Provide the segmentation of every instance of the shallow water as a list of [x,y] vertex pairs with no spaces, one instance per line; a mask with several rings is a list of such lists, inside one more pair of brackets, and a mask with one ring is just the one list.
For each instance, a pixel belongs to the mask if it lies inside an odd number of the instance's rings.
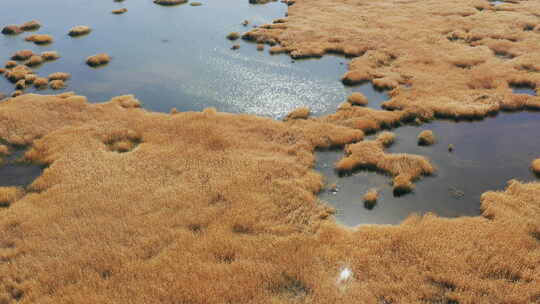
[[17,150],[12,152],[12,154],[4,158],[0,166],[0,187],[11,186],[19,186],[24,187],[32,183],[36,178],[40,176],[43,170],[41,166],[24,162],[17,161],[24,155],[24,150]]
[[[353,89],[344,87],[338,79],[347,69],[345,57],[327,56],[319,60],[297,60],[293,62],[288,55],[269,56],[267,47],[264,52],[257,51],[255,44],[237,40],[241,48],[235,51],[229,49],[233,43],[224,38],[231,31],[245,32],[253,26],[270,22],[285,15],[287,6],[276,1],[263,5],[251,5],[247,1],[205,1],[203,6],[195,7],[184,5],[165,7],[154,4],[150,1],[127,1],[120,3],[105,1],[28,0],[24,1],[7,1],[3,3],[2,24],[17,24],[34,19],[40,20],[44,26],[37,32],[54,35],[55,42],[46,46],[37,46],[24,41],[25,33],[17,36],[0,36],[0,53],[6,61],[16,50],[31,49],[35,51],[52,50],[60,51],[62,58],[54,62],[46,63],[36,70],[44,76],[57,71],[68,72],[73,75],[65,91],[73,90],[93,101],[104,101],[118,95],[133,94],[143,102],[145,108],[156,111],[167,111],[176,106],[180,111],[199,110],[212,106],[221,111],[248,113],[280,118],[299,106],[310,106],[315,115],[332,113]],[[104,51],[112,56],[111,64],[98,69],[92,69],[84,63],[86,57]],[[73,39],[67,35],[68,30],[74,25],[88,25],[94,30],[88,35]],[[0,82],[0,92],[11,93],[14,86],[3,78]],[[125,15],[113,15],[109,11],[121,7],[129,8]],[[241,25],[243,20],[249,20],[250,24],[246,27]],[[54,93],[48,89],[42,93]],[[373,91],[366,87],[366,93]]]
[[[435,175],[424,178],[417,182],[414,192],[403,196],[395,197],[392,192],[391,177],[374,172],[358,171],[349,176],[339,177],[333,169],[333,164],[343,156],[343,151],[321,151],[317,153],[318,159],[317,168],[326,176],[328,184],[337,183],[338,192],[325,190],[320,197],[338,209],[337,221],[350,227],[362,224],[396,224],[414,212],[420,213],[433,212],[444,217],[471,216],[480,215],[480,195],[484,192],[490,190],[504,189],[508,180],[513,178],[525,181],[531,181],[537,179],[529,169],[531,161],[540,155],[540,141],[535,135],[540,127],[540,113],[535,112],[503,113],[495,117],[473,122],[436,121],[422,126],[403,126],[392,131],[397,135],[396,143],[386,150],[393,153],[411,153],[427,156],[438,169]],[[369,188],[376,188],[380,190],[380,198],[376,206],[371,210],[364,208],[362,197]],[[438,142],[432,146],[417,146],[416,136],[424,129],[434,130]],[[455,147],[452,152],[447,151],[449,143]]]

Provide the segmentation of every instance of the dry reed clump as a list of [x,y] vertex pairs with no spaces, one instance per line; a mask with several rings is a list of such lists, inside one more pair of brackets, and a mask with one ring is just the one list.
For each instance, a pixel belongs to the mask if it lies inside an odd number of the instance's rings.
[[24,94],[24,91],[20,90],[16,90],[12,92],[11,97],[14,98],[20,96]]
[[531,168],[534,173],[538,175],[540,174],[540,158],[533,160],[533,162],[531,164]]
[[19,90],[24,90],[26,87],[26,81],[25,79],[21,79],[17,81],[15,85],[15,88]]
[[363,197],[364,204],[367,209],[373,209],[373,208],[377,203],[379,196],[378,190],[376,189],[369,189]]
[[435,169],[428,159],[422,156],[409,154],[389,154],[384,152],[384,148],[392,144],[394,140],[394,135],[389,132],[383,132],[375,140],[369,141],[363,141],[346,146],[345,150],[346,156],[336,163],[335,167],[338,172],[349,172],[359,168],[379,170],[389,174],[394,177],[393,184],[395,194],[401,194],[412,191],[413,187],[412,182],[424,175],[429,175],[433,173]]
[[119,9],[114,10],[113,9],[112,14],[116,14],[117,15],[126,13],[129,10],[126,8],[121,8]]
[[22,31],[18,25],[7,25],[2,29],[1,33],[5,35],[16,35],[21,33]]
[[[519,1],[511,4],[512,10],[495,12],[491,9],[477,10],[476,6],[482,7],[486,4],[467,0],[448,2],[433,0],[410,3],[387,0],[365,3],[361,1],[329,0],[318,1],[305,0],[297,1],[288,10],[289,15],[276,23],[263,25],[244,34],[245,38],[254,41],[277,41],[280,45],[274,52],[288,52],[293,57],[318,57],[332,52],[354,57],[349,64],[349,69],[341,79],[348,86],[370,81],[377,87],[389,90],[391,99],[383,105],[389,109],[407,110],[419,115],[430,111],[434,117],[448,117],[462,119],[474,119],[484,117],[507,107],[506,101],[512,90],[506,84],[515,77],[521,77],[540,86],[540,78],[531,68],[540,60],[540,55],[536,50],[540,40],[536,26],[538,22],[529,12],[540,10],[539,2]],[[514,109],[521,110],[540,107],[540,97],[534,97],[525,102],[515,103]]]
[[10,150],[8,146],[1,144],[0,145],[0,154],[1,156],[5,156],[10,154]]
[[59,53],[55,51],[46,51],[41,53],[41,57],[46,61],[51,61],[59,59],[60,57]]
[[110,56],[104,53],[99,54],[95,55],[94,55],[87,58],[86,61],[87,64],[92,67],[96,67],[104,65],[109,63],[111,59]]
[[39,55],[35,55],[31,57],[24,63],[24,64],[30,67],[38,66],[44,62],[43,58]]
[[62,80],[58,79],[56,80],[51,80],[49,83],[49,87],[54,90],[59,90],[65,88],[65,82]]
[[157,4],[165,6],[169,6],[183,4],[188,2],[188,0],[154,0],[154,3]]
[[[314,147],[330,139],[335,144],[358,138],[361,131],[315,120],[294,120],[285,123],[248,115],[235,115],[212,111],[179,113],[175,115],[148,112],[137,107],[121,106],[140,104],[128,95],[102,104],[91,104],[83,97],[67,94],[48,96],[27,94],[0,104],[0,138],[10,143],[28,144],[32,147],[25,155],[28,160],[50,165],[29,187],[29,193],[1,212],[0,267],[0,298],[8,303],[147,303],[160,302],[183,303],[363,303],[536,303],[539,295],[540,184],[512,182],[505,192],[489,192],[482,197],[483,217],[439,218],[433,215],[413,216],[396,226],[366,226],[356,230],[348,230],[338,226],[330,216],[333,210],[319,203],[316,193],[322,188],[322,177],[312,170]],[[142,143],[129,153],[113,153],[105,142],[107,138],[123,138],[138,135]],[[347,279],[340,279],[346,269]]]
[[17,187],[0,187],[0,208],[7,208],[11,206],[14,202],[21,198],[24,194],[23,190]]
[[6,98],[6,95],[4,93],[0,92],[0,100],[2,100]]
[[32,31],[37,30],[41,27],[41,23],[40,22],[36,20],[32,20],[24,23],[20,26],[20,29],[24,31]]
[[348,96],[347,101],[352,104],[355,105],[357,105],[364,106],[368,104],[368,100],[363,94],[359,92],[355,92]]
[[49,79],[47,78],[41,77],[37,77],[33,82],[35,88],[40,89],[46,88],[49,82]]
[[71,74],[70,73],[62,72],[57,72],[50,74],[48,77],[48,79],[52,81],[53,80],[64,80],[62,81],[68,80],[71,78]]
[[33,71],[28,67],[24,65],[18,65],[13,68],[9,70],[4,74],[7,79],[14,83],[15,83],[20,80],[25,78],[25,76],[29,74],[33,74]]
[[436,138],[432,130],[424,130],[420,132],[417,138],[418,142],[418,145],[427,146],[432,145],[436,142]]
[[265,46],[263,45],[265,44],[257,44],[256,50],[257,49],[259,51],[264,51]]
[[88,26],[80,25],[74,27],[69,30],[68,35],[72,37],[76,37],[88,34],[93,30]]
[[239,44],[235,44],[231,46],[231,50],[237,50],[241,47],[240,46]]
[[35,35],[31,35],[25,38],[26,41],[32,42],[39,45],[49,44],[53,42],[53,37],[49,35],[45,34],[33,34]]
[[190,2],[190,5],[193,6],[201,6],[204,5],[200,2]]
[[241,37],[240,33],[236,32],[232,32],[230,33],[225,37],[228,39],[232,41],[239,39]]
[[34,83],[34,81],[38,78],[37,75],[33,74],[27,74],[24,79],[26,84],[30,84]]
[[308,107],[301,107],[294,110],[287,114],[287,115],[284,119],[284,121],[296,119],[307,119],[309,116],[311,112],[310,108]]
[[16,61],[10,60],[6,62],[4,66],[5,66],[6,69],[11,69],[17,66],[19,64]]
[[26,50],[21,50],[17,51],[14,55],[12,55],[11,59],[14,60],[18,61],[22,61],[26,60],[35,55],[33,51],[25,49]]

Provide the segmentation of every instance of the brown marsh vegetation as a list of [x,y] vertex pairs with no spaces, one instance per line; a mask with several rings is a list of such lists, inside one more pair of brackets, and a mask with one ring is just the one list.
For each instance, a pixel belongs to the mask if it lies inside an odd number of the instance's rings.
[[168,6],[176,5],[181,4],[187,3],[189,1],[187,0],[154,0],[154,3],[161,5]]
[[87,58],[86,61],[87,64],[92,67],[96,67],[104,65],[110,62],[111,59],[109,55],[104,53],[99,53],[101,54],[94,55]]
[[73,27],[69,30],[68,35],[72,37],[76,37],[84,35],[89,34],[92,30],[89,26],[81,25]]
[[[504,192],[487,192],[482,198],[482,216],[447,219],[432,215],[412,216],[397,226],[366,226],[352,231],[336,225],[331,215],[335,211],[318,201],[317,194],[323,184],[322,177],[313,170],[314,148],[352,143],[362,139],[361,130],[312,119],[281,122],[255,116],[220,113],[211,108],[201,112],[179,112],[174,115],[146,112],[132,96],[122,96],[101,104],[89,104],[84,97],[67,94],[48,96],[27,94],[0,104],[0,138],[13,145],[29,145],[25,160],[47,165],[44,173],[25,189],[1,189],[0,196],[9,206],[0,210],[0,298],[3,303],[379,303],[537,303],[540,296],[540,184],[512,181]],[[362,142],[384,158],[392,157],[382,151],[392,136],[386,132],[373,141]],[[348,147],[356,157],[357,143]]]
[[434,132],[430,130],[424,130],[420,132],[417,138],[419,146],[420,145],[427,146],[435,144],[436,140],[436,138]]
[[[429,119],[436,117],[446,117],[470,119],[483,117],[500,110],[540,109],[540,97],[512,94],[511,84],[527,83],[536,88],[540,88],[540,74],[538,46],[540,42],[540,1],[516,1],[494,6],[487,1],[474,0],[441,1],[435,0],[413,1],[315,0],[302,0],[289,7],[288,17],[277,20],[272,24],[259,26],[242,36],[246,39],[262,42],[279,42],[276,52],[287,52],[294,57],[319,57],[327,53],[338,53],[353,57],[349,65],[349,71],[342,77],[345,84],[356,84],[371,80],[375,86],[390,89],[391,99],[383,104],[385,108],[395,110],[408,110]],[[504,53],[512,56],[500,56]]]
[[49,44],[53,42],[53,37],[47,34],[34,34],[25,38],[26,41],[33,42],[38,45]]
[[531,168],[535,174],[540,175],[540,158],[537,159],[533,160],[533,162],[531,164]]

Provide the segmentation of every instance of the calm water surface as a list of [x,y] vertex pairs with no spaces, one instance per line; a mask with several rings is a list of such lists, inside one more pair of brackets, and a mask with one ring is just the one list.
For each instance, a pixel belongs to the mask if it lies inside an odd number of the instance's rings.
[[[331,113],[352,89],[344,87],[338,80],[346,70],[346,59],[330,55],[320,60],[302,60],[293,62],[287,55],[269,56],[267,48],[264,52],[256,51],[256,44],[238,41],[242,48],[236,51],[230,50],[232,43],[224,37],[231,31],[245,32],[253,26],[268,23],[285,15],[287,8],[285,4],[274,2],[264,5],[250,5],[247,0],[205,1],[203,6],[195,7],[184,5],[165,7],[154,4],[150,1],[125,1],[121,3],[106,1],[29,0],[25,1],[4,1],[1,15],[2,24],[17,24],[34,19],[40,20],[44,26],[37,32],[54,35],[55,42],[47,46],[36,46],[23,40],[27,33],[16,36],[0,36],[0,53],[6,61],[13,52],[22,49],[31,49],[35,51],[58,50],[62,56],[60,60],[45,64],[36,71],[44,76],[57,71],[68,72],[73,75],[65,91],[73,90],[93,101],[104,101],[121,94],[133,94],[144,103],[145,108],[156,111],[169,111],[173,106],[182,111],[203,109],[212,106],[221,111],[248,113],[279,118],[300,106],[310,106],[315,115]],[[104,51],[113,57],[110,65],[93,70],[84,63],[86,57]],[[74,25],[89,25],[93,30],[91,34],[78,38],[72,38],[67,35],[68,30]],[[0,82],[0,92],[11,93],[13,85],[3,78]],[[113,15],[109,11],[125,6],[129,11],[123,15]],[[243,20],[249,20],[251,24],[246,27],[241,25]]]
[[[338,209],[337,219],[340,223],[351,226],[362,224],[396,224],[414,212],[419,213],[432,212],[444,217],[453,217],[465,215],[472,216],[480,214],[480,195],[484,192],[490,190],[504,189],[508,180],[513,178],[524,181],[532,181],[537,179],[529,169],[531,161],[540,156],[540,140],[537,135],[540,128],[540,113],[532,112],[523,113],[503,113],[495,117],[473,122],[436,121],[422,126],[403,126],[392,131],[397,135],[397,142],[386,151],[392,153],[411,153],[427,156],[438,169],[435,175],[426,177],[415,183],[416,187],[413,193],[397,197],[393,195],[390,177],[374,172],[358,171],[349,176],[340,177],[333,171],[333,164],[343,157],[343,151],[322,151],[317,154],[318,160],[317,168],[326,176],[328,184],[337,183],[338,192],[324,191],[320,197]],[[361,197],[370,188],[380,189],[380,198],[377,205],[371,211],[365,208]],[[438,142],[432,146],[417,146],[416,136],[424,129],[434,130]],[[448,151],[448,144],[455,146],[453,152]]]
[[[55,43],[45,46],[36,46],[23,40],[27,33],[16,36],[0,36],[0,59],[6,60],[19,49],[31,49],[35,51],[54,50],[59,52],[63,58],[43,65],[35,70],[42,76],[61,71],[73,74],[66,91],[73,90],[93,101],[104,101],[121,94],[133,94],[143,102],[145,108],[155,111],[169,111],[173,106],[183,111],[215,107],[221,111],[254,114],[278,119],[297,107],[309,106],[315,115],[333,113],[338,105],[353,91],[360,91],[370,99],[369,107],[378,108],[388,97],[387,93],[374,90],[370,83],[354,87],[344,87],[338,79],[347,69],[347,59],[331,55],[317,60],[292,60],[286,55],[269,56],[267,49],[263,52],[256,51],[255,44],[239,41],[241,48],[236,51],[230,50],[232,43],[224,38],[231,31],[242,32],[285,15],[287,6],[277,2],[261,5],[250,5],[247,0],[205,1],[199,8],[186,5],[165,8],[149,1],[99,1],[37,0],[17,1],[4,1],[0,15],[3,24],[19,24],[32,19],[39,19],[44,26],[37,32],[54,35]],[[317,169],[324,173],[329,183],[338,183],[338,193],[323,192],[320,197],[339,209],[338,221],[351,226],[370,223],[396,224],[412,212],[432,212],[448,217],[479,214],[479,196],[483,191],[503,188],[507,180],[514,178],[529,180],[535,179],[528,169],[530,161],[540,153],[540,142],[535,136],[540,126],[540,113],[507,114],[473,123],[440,121],[420,127],[406,126],[395,130],[398,136],[397,143],[388,151],[414,153],[428,156],[439,169],[436,175],[417,182],[414,193],[397,198],[392,195],[390,178],[376,173],[359,171],[348,177],[338,177],[333,170],[333,164],[343,155],[342,151],[319,152]],[[0,168],[1,185],[24,185],[40,174],[34,168],[8,165]],[[433,129],[439,140],[434,147],[417,147],[415,138],[421,129]],[[108,53],[114,59],[106,66],[96,70],[85,65],[85,57],[102,52]],[[361,198],[366,190],[374,187],[381,190],[381,198],[373,210],[365,210]],[[92,34],[78,38],[67,36],[68,29],[76,25],[87,25],[93,28]],[[14,85],[2,78],[0,82],[0,93],[12,93]],[[109,11],[126,6],[129,11],[123,15],[113,15]],[[448,143],[456,146],[453,154],[447,151]],[[243,20],[251,21],[248,27],[240,25]],[[41,93],[57,93],[47,89]]]

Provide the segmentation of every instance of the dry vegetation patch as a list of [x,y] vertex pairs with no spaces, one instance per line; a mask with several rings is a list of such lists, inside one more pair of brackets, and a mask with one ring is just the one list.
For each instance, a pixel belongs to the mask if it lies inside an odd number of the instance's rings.
[[20,26],[20,29],[24,31],[32,31],[37,30],[41,27],[41,23],[40,22],[36,20],[32,20],[24,23]]
[[539,159],[535,159],[531,164],[531,168],[535,174],[540,175],[540,157]]
[[[89,104],[84,97],[68,93],[57,96],[23,95],[0,104],[0,138],[12,144],[32,146],[25,156],[26,160],[49,165],[45,172],[29,186],[30,192],[2,211],[0,249],[0,298],[6,303],[164,303],[292,303],[421,303],[533,303],[538,299],[540,282],[540,185],[512,182],[505,192],[489,192],[482,197],[482,207],[485,217],[445,219],[431,215],[410,217],[398,226],[367,226],[357,230],[347,230],[336,225],[330,215],[334,211],[319,202],[316,195],[323,185],[321,176],[311,169],[314,162],[313,150],[318,146],[341,145],[361,140],[362,131],[314,119],[281,122],[259,117],[221,113],[211,109],[200,112],[183,112],[172,114],[146,112],[132,96],[122,96],[101,104]],[[377,156],[387,158],[382,147],[389,144],[391,135],[386,133],[375,141],[359,142],[371,146]],[[139,142],[132,150],[127,142]],[[356,155],[355,143],[348,148]]]
[[41,53],[41,57],[46,61],[51,61],[59,59],[60,57],[59,53],[55,51],[46,51]]
[[72,37],[75,37],[84,35],[88,34],[93,30],[88,26],[80,25],[74,27],[69,30],[68,35]]
[[157,4],[165,6],[169,6],[183,4],[188,2],[188,0],[154,0],[154,3]]
[[540,86],[540,76],[532,69],[540,59],[537,47],[540,43],[538,32],[540,1],[517,1],[492,7],[485,1],[458,0],[449,2],[434,0],[418,1],[310,0],[298,0],[288,9],[288,17],[277,20],[273,24],[263,25],[243,35],[244,38],[262,43],[278,42],[282,45],[272,48],[271,52],[288,52],[293,57],[318,57],[328,53],[339,53],[354,57],[349,66],[349,70],[343,77],[343,82],[349,86],[371,80],[376,87],[390,89],[391,100],[383,104],[388,109],[409,110],[429,118],[437,116],[469,119],[482,117],[503,109],[540,109],[540,97],[534,96],[516,98],[508,84],[517,77]]
[[113,9],[112,14],[116,14],[117,15],[126,13],[128,11],[127,8],[121,8],[119,9],[114,10]]
[[420,132],[417,138],[418,142],[418,145],[427,146],[435,144],[436,140],[436,138],[434,132],[430,130],[424,130]]
[[400,194],[412,191],[414,187],[412,182],[424,175],[431,175],[435,170],[429,160],[422,156],[409,154],[389,154],[384,152],[384,148],[392,144],[394,140],[393,134],[389,132],[383,133],[378,136],[376,140],[368,141],[363,141],[348,145],[345,150],[346,156],[336,163],[336,170],[343,172],[349,172],[358,168],[379,170],[389,174],[394,177],[393,184],[395,193]]
[[87,64],[92,67],[98,67],[106,64],[110,62],[111,59],[109,55],[104,53],[99,54],[95,55],[94,55],[87,58],[86,61]]
[[21,61],[26,60],[35,55],[33,51],[25,49],[26,50],[20,50],[18,51],[13,55],[11,57],[12,60]]
[[38,45],[49,44],[53,42],[53,37],[49,35],[45,34],[34,34],[25,38],[26,41],[33,42]]
[[8,25],[4,27],[1,32],[5,35],[14,35],[19,34],[22,32],[21,28],[17,25]]

